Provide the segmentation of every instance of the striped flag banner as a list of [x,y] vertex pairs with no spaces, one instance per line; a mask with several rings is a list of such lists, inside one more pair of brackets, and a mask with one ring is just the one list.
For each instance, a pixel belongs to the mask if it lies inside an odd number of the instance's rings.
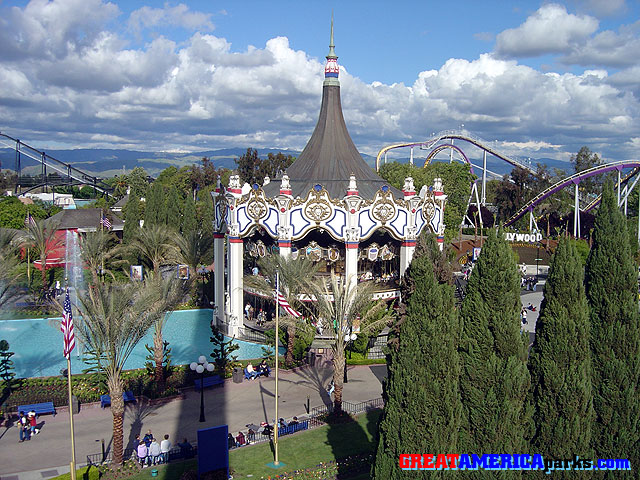
[[106,216],[102,215],[100,222],[105,228],[109,229],[113,226],[112,225],[110,221]]
[[25,219],[24,223],[26,227],[33,226],[36,224],[35,219],[32,217],[30,213],[28,213]]
[[284,309],[287,313],[295,318],[300,318],[301,314],[292,308],[284,296],[277,289],[276,293],[276,297],[278,305]]
[[71,352],[75,347],[75,343],[74,330],[71,306],[69,294],[69,289],[67,286],[63,308],[63,313],[61,325],[61,330],[63,334],[63,338],[64,342],[63,347],[63,355],[65,358],[69,358]]

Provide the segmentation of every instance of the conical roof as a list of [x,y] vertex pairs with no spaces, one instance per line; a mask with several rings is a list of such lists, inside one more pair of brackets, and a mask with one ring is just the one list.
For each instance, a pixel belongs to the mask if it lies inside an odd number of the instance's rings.
[[[349,134],[345,123],[341,107],[340,86],[338,79],[339,69],[333,43],[333,23],[332,21],[330,49],[326,65],[321,108],[317,124],[311,137],[303,151],[285,173],[289,176],[292,195],[304,197],[308,191],[318,184],[322,185],[334,199],[346,196],[351,175],[355,176],[359,195],[365,198],[373,198],[376,192],[387,182],[376,174],[360,155]],[[395,189],[391,189],[397,195],[402,193]]]

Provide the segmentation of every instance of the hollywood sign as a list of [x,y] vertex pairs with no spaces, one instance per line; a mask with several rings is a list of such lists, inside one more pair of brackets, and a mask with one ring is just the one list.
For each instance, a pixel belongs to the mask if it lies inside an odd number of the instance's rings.
[[530,233],[530,234],[506,232],[504,235],[505,239],[510,242],[527,242],[532,243],[541,241],[543,239],[543,235],[540,233]]

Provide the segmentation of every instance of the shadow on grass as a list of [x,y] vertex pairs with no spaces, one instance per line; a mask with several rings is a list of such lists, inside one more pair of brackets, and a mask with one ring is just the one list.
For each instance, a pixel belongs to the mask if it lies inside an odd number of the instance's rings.
[[[381,410],[374,410],[366,413],[364,421],[354,421],[350,415],[343,414],[339,417],[335,417],[328,426],[327,441],[331,447],[334,459],[337,463],[337,479],[342,480],[357,478],[367,478],[371,463],[367,459],[367,454],[373,455],[376,447],[378,424]],[[344,461],[348,457],[356,457],[348,460]]]

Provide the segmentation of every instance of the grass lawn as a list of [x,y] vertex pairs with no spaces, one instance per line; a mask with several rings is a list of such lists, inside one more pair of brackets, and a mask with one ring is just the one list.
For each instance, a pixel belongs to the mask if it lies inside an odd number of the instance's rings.
[[[230,465],[234,479],[250,478],[256,480],[292,471],[315,467],[319,463],[342,459],[351,455],[376,451],[375,435],[381,410],[376,410],[359,416],[356,422],[321,427],[283,437],[279,442],[279,460],[287,466],[277,470],[267,467],[266,464],[274,461],[271,444],[265,443],[234,449],[229,452]],[[157,480],[178,480],[185,471],[197,469],[196,459],[154,467],[158,469]],[[98,473],[96,468],[78,470],[77,480],[98,480]],[[150,468],[146,468],[138,474],[129,478],[129,480],[147,480],[151,478]],[[70,475],[66,473],[51,480],[69,480]],[[364,480],[369,478],[369,474],[362,474],[350,480]]]

